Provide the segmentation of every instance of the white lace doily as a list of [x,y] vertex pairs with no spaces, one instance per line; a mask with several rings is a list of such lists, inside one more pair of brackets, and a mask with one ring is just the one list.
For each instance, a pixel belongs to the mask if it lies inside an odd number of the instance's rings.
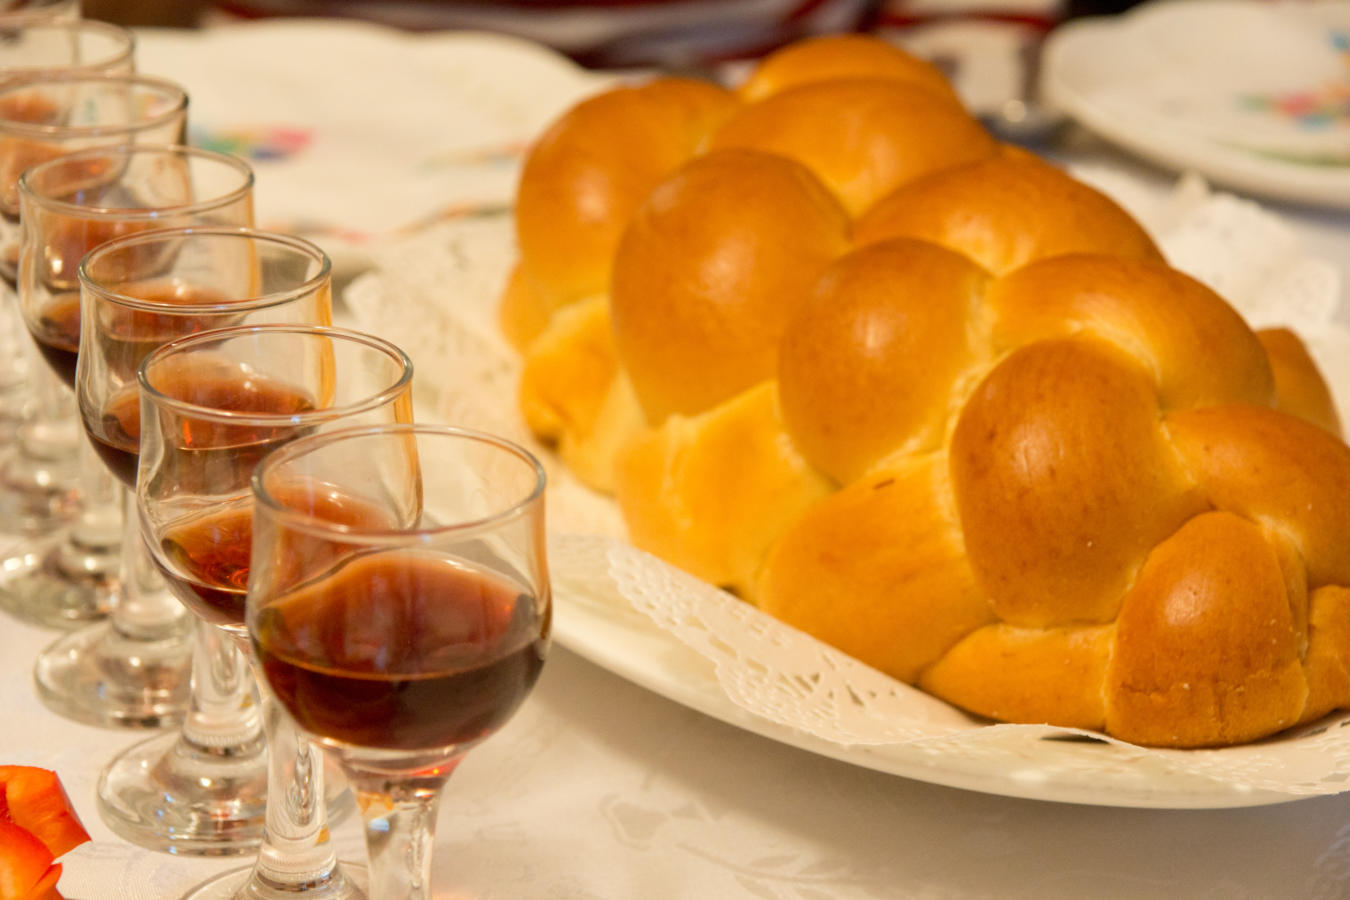
[[[1249,745],[1213,750],[1152,750],[1069,729],[986,723],[884,675],[625,543],[615,504],[584,489],[550,455],[534,445],[550,472],[551,562],[560,603],[591,604],[590,612],[642,627],[706,660],[722,700],[737,711],[825,746],[856,749],[866,765],[866,753],[911,750],[941,766],[967,765],[1020,780],[1100,782],[1108,786],[1089,802],[1111,803],[1111,780],[1208,781],[1227,790],[1293,797],[1342,792],[1350,773],[1350,713]],[[495,304],[515,255],[509,215],[495,214],[447,222],[373,252],[377,267],[353,283],[344,297],[361,325],[400,344],[413,357],[422,412],[428,417],[493,431],[534,446],[515,409],[517,357],[496,332]],[[1294,230],[1252,202],[1210,191],[1203,182],[1190,176],[1161,198],[1109,170],[1075,172],[1115,197],[1149,228],[1172,264],[1219,290],[1255,326],[1286,324],[1303,333],[1334,383],[1349,354],[1326,351],[1347,346],[1344,330],[1333,323],[1341,297],[1338,272],[1329,264],[1302,254]],[[1023,784],[1008,793],[1034,796]],[[1153,804],[1170,805],[1164,792]]]

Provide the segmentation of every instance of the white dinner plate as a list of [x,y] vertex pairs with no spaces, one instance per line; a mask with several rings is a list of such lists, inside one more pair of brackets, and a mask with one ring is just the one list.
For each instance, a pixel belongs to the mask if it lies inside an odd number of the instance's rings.
[[[1305,794],[1253,788],[1169,766],[1167,756],[1128,745],[1097,740],[1038,736],[1039,728],[1005,726],[997,739],[941,743],[921,742],[852,746],[825,739],[751,712],[734,702],[718,679],[713,663],[631,608],[619,595],[594,590],[594,571],[570,571],[566,565],[553,568],[555,613],[554,638],[562,645],[602,667],[668,699],[769,739],[858,766],[935,784],[1017,798],[1103,806],[1166,809],[1212,809],[1269,805],[1302,799]],[[1214,752],[1246,754],[1256,750],[1248,745]],[[554,537],[555,547],[570,538]]]
[[1340,0],[1265,3],[1258,0],[1158,0],[1119,16],[1074,20],[1050,33],[1045,49],[1041,88],[1044,99],[1101,137],[1159,165],[1179,171],[1194,170],[1223,185],[1262,196],[1334,208],[1350,208],[1350,5]]

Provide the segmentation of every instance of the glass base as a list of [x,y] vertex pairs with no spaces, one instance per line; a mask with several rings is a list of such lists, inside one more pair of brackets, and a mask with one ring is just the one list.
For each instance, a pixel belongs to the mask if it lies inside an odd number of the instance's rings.
[[253,740],[220,752],[194,745],[176,731],[155,736],[138,743],[114,758],[101,774],[98,786],[99,809],[104,822],[119,836],[142,847],[193,856],[235,855],[250,852],[260,844],[265,818],[267,775],[265,745],[260,732]]
[[248,866],[226,872],[202,884],[184,896],[181,900],[295,900],[298,893],[303,892],[307,900],[367,900],[368,874],[364,865],[340,860],[337,871],[332,878],[296,885],[271,885],[264,881],[253,877],[254,867]]
[[73,540],[68,531],[63,530],[46,538],[34,540],[0,562],[0,608],[21,620],[49,628],[76,629],[105,618],[118,590],[119,547],[86,547]]
[[108,620],[65,635],[40,653],[33,673],[38,696],[47,707],[68,719],[103,727],[166,727],[181,723],[188,703],[192,643],[186,621],[172,629],[167,636],[157,640],[138,640],[122,634]]
[[[120,837],[145,848],[192,856],[225,856],[253,852],[261,843],[265,821],[268,772],[265,744],[261,731],[255,739],[221,752],[189,743],[178,730],[141,741],[113,759],[100,775],[97,793],[101,818]],[[330,824],[334,824],[356,807],[344,780],[325,767],[325,807]]]

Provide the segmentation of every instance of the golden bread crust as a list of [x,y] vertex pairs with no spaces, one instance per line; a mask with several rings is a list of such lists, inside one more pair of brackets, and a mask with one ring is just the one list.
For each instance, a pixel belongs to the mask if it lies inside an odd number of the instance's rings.
[[788,159],[752,150],[724,149],[702,155],[663,181],[636,211],[615,256],[611,301],[616,347],[650,421],[658,424],[671,413],[696,414],[775,374],[778,343],[787,322],[804,300],[808,284],[847,247],[847,218],[835,199],[805,167]]
[[979,335],[978,304],[989,275],[961,255],[924,242],[899,240],[869,246],[840,258],[817,279],[803,307],[789,323],[781,341],[778,376],[785,420],[795,443],[811,463],[843,485],[855,479],[891,452],[915,453],[938,448],[947,430],[947,399],[956,384],[985,355]]
[[780,49],[765,57],[738,89],[739,96],[748,103],[758,102],[784,90],[804,84],[840,79],[875,78],[894,80],[923,87],[938,96],[953,102],[959,102],[954,90],[936,66],[884,42],[863,36],[849,34],[824,36],[800,41]]
[[536,141],[526,159],[517,192],[515,222],[524,276],[533,280],[533,290],[547,300],[550,309],[608,290],[615,247],[635,209],[664,177],[698,151],[707,138],[739,104],[732,93],[705,82],[671,78],[602,93],[575,106]]
[[628,444],[616,463],[616,497],[635,544],[714,584],[733,586],[744,593],[752,593],[762,559],[787,526],[830,490],[829,484],[802,459],[784,433],[774,382],[766,381],[696,417],[670,416],[659,426],[647,429]]
[[802,162],[839,197],[851,215],[860,214],[899,186],[927,174],[995,155],[997,143],[962,106],[925,88],[895,80],[853,79],[810,83],[774,94],[771,98],[742,108],[712,136],[711,147],[741,147],[769,152]]
[[1131,742],[1187,747],[1219,745],[1252,740],[1296,723],[1309,693],[1298,652],[1302,636],[1296,633],[1279,559],[1257,525],[1233,513],[1219,511],[1198,515],[1153,550],[1138,579],[1126,596],[1116,623],[1116,641],[1106,679],[1106,727],[1109,732]]
[[1161,254],[1143,228],[1111,199],[1059,169],[1026,153],[1002,153],[982,160],[942,170],[899,187],[863,214],[854,227],[854,242],[864,244],[897,237],[923,239],[962,252],[993,273],[1003,274],[1037,260],[1070,253],[1100,253],[1161,261]]
[[1259,329],[1256,334],[1267,354],[1274,377],[1278,408],[1318,425],[1337,437],[1343,436],[1342,425],[1330,391],[1325,380],[1301,338],[1287,328]]
[[945,454],[934,453],[880,469],[824,498],[799,518],[768,554],[755,600],[767,612],[909,683],[965,635],[994,619],[990,603],[971,573],[950,497]]

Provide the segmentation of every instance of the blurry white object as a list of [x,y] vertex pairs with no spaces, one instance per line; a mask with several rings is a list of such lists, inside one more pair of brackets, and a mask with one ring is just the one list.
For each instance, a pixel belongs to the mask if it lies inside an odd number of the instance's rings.
[[523,149],[556,115],[612,80],[586,71],[552,50],[515,37],[467,32],[412,34],[386,27],[346,20],[279,20],[192,31],[151,29],[138,32],[137,64],[143,72],[168,76],[188,89],[191,100],[189,125],[192,143],[248,157],[255,170],[258,226],[299,234],[317,242],[334,258],[336,278],[366,267],[366,248],[396,232],[441,217],[511,204]]
[[1350,206],[1350,5],[1340,0],[1155,0],[1122,16],[1074,20],[1052,32],[1045,47],[1041,96],[1095,133],[1151,161],[1178,170],[1193,169],[1219,183],[1253,193],[1317,205]]

